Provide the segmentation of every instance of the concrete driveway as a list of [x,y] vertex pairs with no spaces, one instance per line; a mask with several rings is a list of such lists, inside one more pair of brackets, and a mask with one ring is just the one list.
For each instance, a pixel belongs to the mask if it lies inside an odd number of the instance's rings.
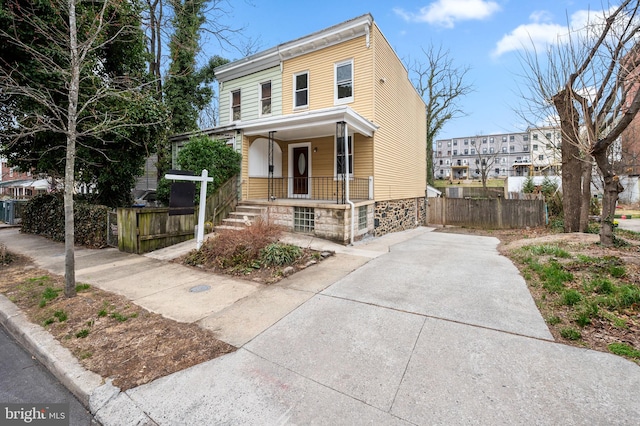
[[101,408],[98,419],[106,424],[135,424],[146,419],[165,425],[220,424],[533,424],[541,425],[606,424],[636,425],[640,416],[640,366],[617,356],[554,343],[516,267],[498,254],[495,238],[428,232],[392,247],[391,252],[372,260],[308,300],[236,352],[116,395]]

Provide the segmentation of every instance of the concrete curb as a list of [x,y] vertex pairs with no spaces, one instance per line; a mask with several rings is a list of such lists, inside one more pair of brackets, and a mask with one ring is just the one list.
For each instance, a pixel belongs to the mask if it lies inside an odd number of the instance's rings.
[[[23,312],[4,295],[0,294],[0,323],[19,344],[47,368],[86,408],[104,425],[109,425],[108,413],[101,415],[100,410],[115,398],[129,398],[118,388],[113,386],[110,380],[105,381],[101,376],[84,368],[68,349],[64,347],[57,341],[41,326],[31,323]],[[139,420],[139,424],[156,424],[139,408],[132,403],[127,405],[128,418],[135,418]]]

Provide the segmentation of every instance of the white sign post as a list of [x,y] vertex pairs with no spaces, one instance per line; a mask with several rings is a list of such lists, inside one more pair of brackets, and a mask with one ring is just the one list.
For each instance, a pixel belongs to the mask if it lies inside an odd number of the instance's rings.
[[203,243],[204,237],[204,225],[206,202],[207,182],[213,182],[213,178],[208,178],[208,172],[205,168],[201,173],[201,176],[178,175],[174,174],[165,174],[165,178],[169,180],[175,180],[188,181],[201,182],[200,195],[198,220],[196,242],[196,249],[200,249]]

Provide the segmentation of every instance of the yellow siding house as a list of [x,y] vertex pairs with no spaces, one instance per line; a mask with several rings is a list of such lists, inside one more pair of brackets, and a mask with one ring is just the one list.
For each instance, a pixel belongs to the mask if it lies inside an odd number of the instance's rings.
[[[370,235],[379,235],[415,227],[425,223],[426,157],[426,126],[425,105],[411,83],[406,69],[383,35],[369,13],[334,26],[217,68],[215,72],[219,85],[219,126],[203,131],[213,137],[225,137],[243,156],[240,180],[240,206],[260,207],[267,218],[293,231],[302,232],[346,243]],[[179,137],[173,141],[176,147],[185,141]]]

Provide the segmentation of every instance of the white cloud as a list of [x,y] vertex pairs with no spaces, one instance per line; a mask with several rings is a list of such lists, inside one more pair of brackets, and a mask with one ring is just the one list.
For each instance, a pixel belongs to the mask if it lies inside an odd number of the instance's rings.
[[407,21],[418,22],[425,22],[431,24],[439,25],[448,28],[453,28],[455,23],[459,21],[470,20],[480,20],[485,19],[500,10],[500,6],[494,1],[478,0],[438,0],[420,9],[418,13],[408,12],[402,9],[396,8],[393,11]]
[[509,34],[504,36],[497,44],[493,54],[495,57],[511,51],[527,49],[533,46],[537,50],[542,50],[548,45],[558,43],[560,35],[566,35],[568,31],[567,27],[556,24],[546,23],[532,23],[530,24],[520,25]]
[[553,23],[551,14],[545,11],[537,11],[532,13],[529,18],[531,23],[520,25],[499,40],[493,52],[493,56],[497,57],[507,52],[534,48],[538,51],[546,50],[547,46],[568,43],[570,31],[573,37],[587,37],[599,34],[598,25],[604,24],[604,16],[612,13],[613,9],[606,11],[580,10],[573,13],[568,19],[568,25],[564,25]]

